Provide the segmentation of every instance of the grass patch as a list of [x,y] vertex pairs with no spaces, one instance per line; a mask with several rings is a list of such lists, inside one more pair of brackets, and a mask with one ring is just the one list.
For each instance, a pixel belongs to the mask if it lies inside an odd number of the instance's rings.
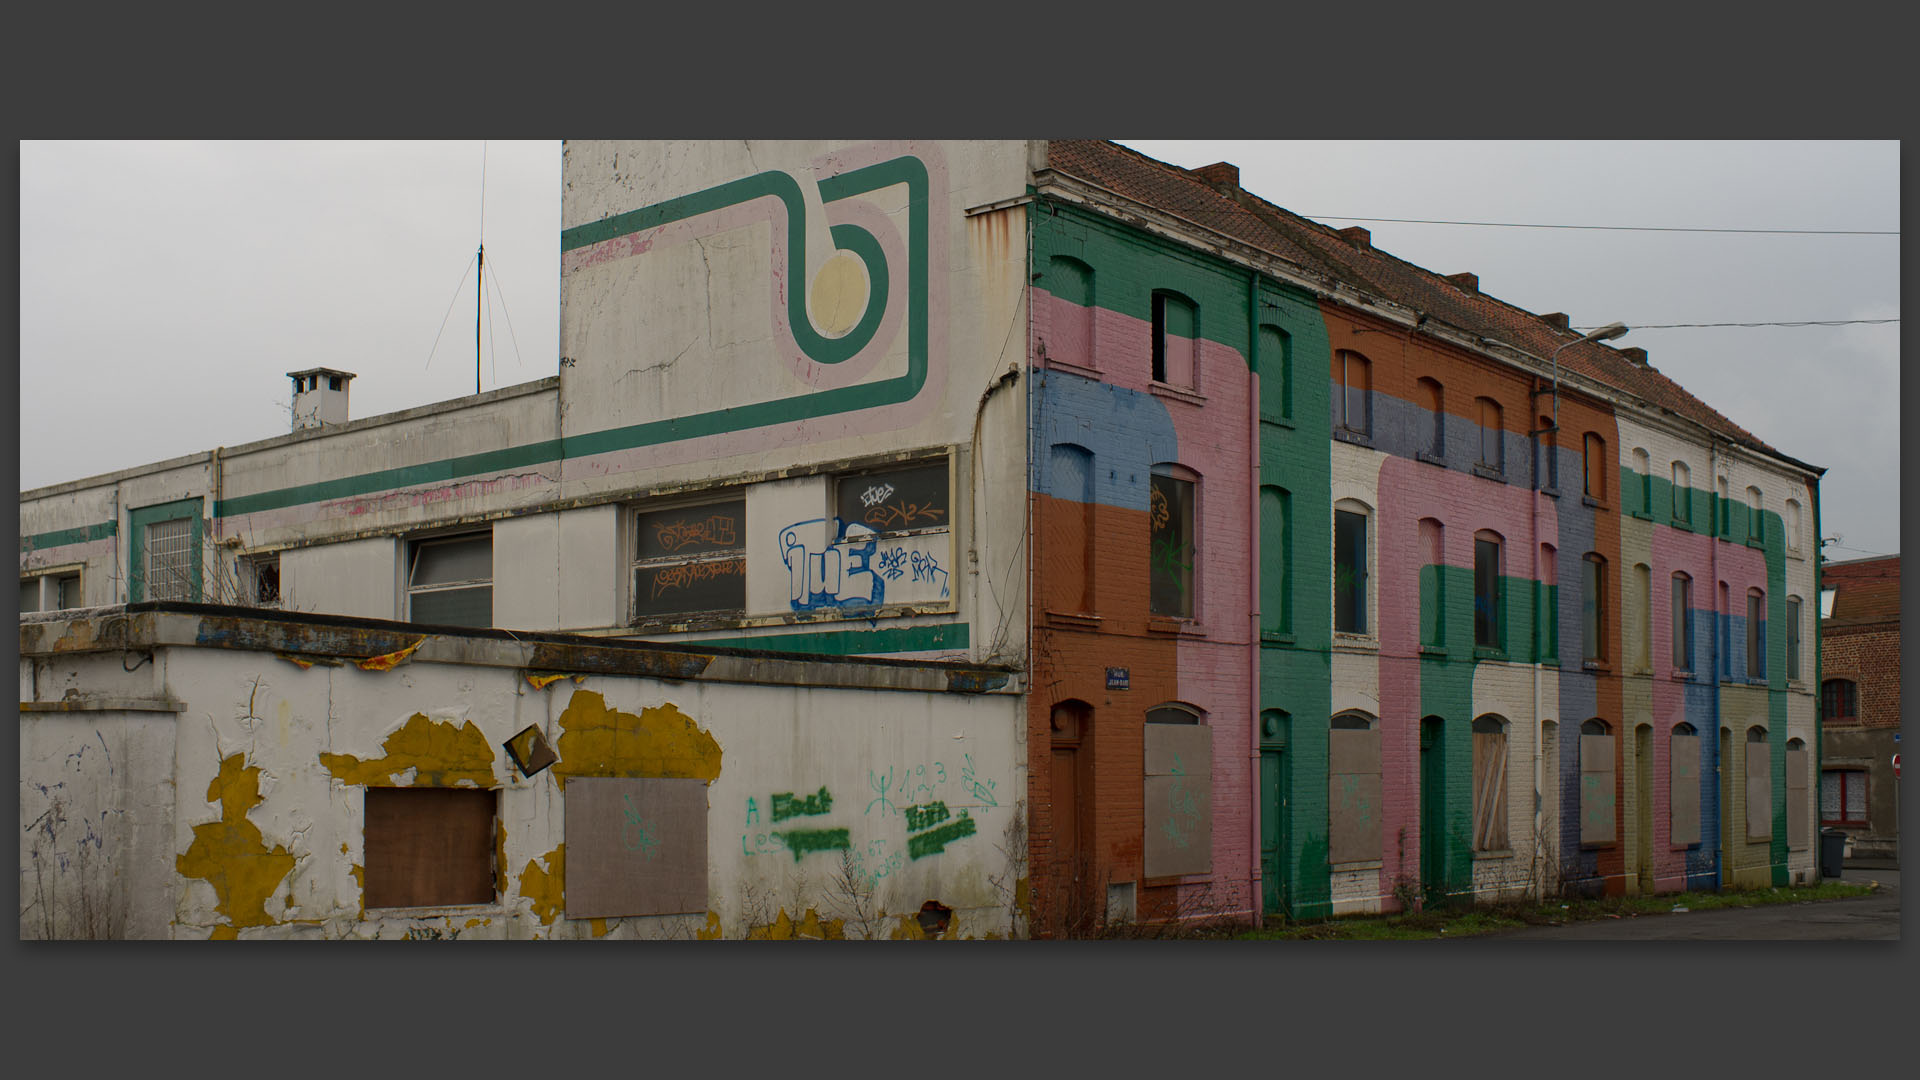
[[1831,881],[1809,886],[1717,892],[1692,892],[1524,903],[1487,904],[1476,907],[1444,908],[1406,914],[1346,916],[1313,922],[1284,924],[1241,933],[1240,940],[1417,940],[1468,937],[1531,926],[1557,925],[1586,920],[1670,913],[1677,908],[1695,911],[1846,899],[1873,893],[1874,886]]

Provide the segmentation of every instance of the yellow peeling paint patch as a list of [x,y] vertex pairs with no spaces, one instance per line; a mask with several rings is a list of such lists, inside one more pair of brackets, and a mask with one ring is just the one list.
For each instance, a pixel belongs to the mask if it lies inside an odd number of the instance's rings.
[[314,666],[314,661],[283,653],[275,653],[275,657],[294,664],[303,669],[309,669]]
[[424,644],[427,638],[423,637],[410,646],[398,651],[364,659],[356,662],[359,668],[369,671],[388,671],[403,662]]
[[595,918],[591,920],[591,930],[593,938],[603,938],[608,931],[607,920],[604,918]]
[[566,674],[558,674],[536,675],[528,672],[525,676],[528,683],[537,689],[544,689],[555,682],[567,678]]
[[185,854],[176,857],[176,870],[184,876],[206,880],[215,890],[218,910],[226,915],[232,927],[271,925],[274,921],[265,911],[265,902],[293,868],[295,859],[281,844],[268,849],[259,828],[246,817],[248,811],[262,801],[258,785],[259,768],[245,766],[241,753],[223,759],[219,773],[209,785],[206,801],[222,805],[221,820],[193,826],[194,840]]
[[1015,902],[1021,914],[1030,920],[1032,916],[1029,878],[1023,876],[1016,881],[1015,892]]
[[553,919],[564,912],[564,841],[545,857],[547,868],[543,870],[538,864],[538,860],[530,860],[520,875],[519,894],[532,900],[532,909],[544,925],[551,925]]
[[470,930],[480,926],[490,925],[490,918],[477,918],[469,918],[465,924],[465,928]]
[[920,925],[915,914],[903,914],[898,917],[898,923],[890,935],[891,940],[930,940]]
[[701,940],[717,940],[722,937],[723,929],[719,916],[711,910],[707,914],[707,919],[705,927],[696,931],[696,939]]
[[720,774],[722,753],[717,741],[671,703],[641,710],[638,716],[609,708],[598,692],[576,691],[559,719],[563,731],[556,746],[560,760],[551,770],[564,790],[567,777],[644,777],[716,780]]
[[208,938],[209,941],[238,940],[238,928],[231,925],[222,925],[214,928]]
[[494,786],[495,750],[478,727],[468,720],[457,728],[452,723],[432,721],[422,713],[415,713],[403,726],[388,735],[382,746],[384,757],[364,762],[353,755],[321,753],[320,762],[337,778],[349,785],[386,786],[393,784],[397,775],[415,769],[414,786],[455,786],[463,782],[480,787]]
[[[782,907],[772,923],[763,926],[749,927],[748,940],[844,940],[844,919],[822,920],[815,909],[809,907],[797,923]],[[717,920],[710,918],[710,926],[717,926]]]
[[496,893],[506,894],[509,887],[508,876],[509,870],[505,852],[506,842],[506,831],[503,819],[496,818],[495,867],[496,867],[495,884]]

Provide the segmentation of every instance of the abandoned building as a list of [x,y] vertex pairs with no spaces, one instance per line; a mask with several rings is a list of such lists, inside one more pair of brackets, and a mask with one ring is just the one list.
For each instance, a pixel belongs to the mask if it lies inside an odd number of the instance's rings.
[[265,937],[1073,936],[1119,921],[1304,918],[1553,891],[1652,892],[1810,880],[1818,736],[1818,469],[1772,448],[1661,374],[1644,353],[1483,294],[1473,273],[1435,274],[1245,192],[1231,164],[1184,171],[1104,141],[568,143],[564,146],[558,368],[550,378],[381,416],[350,416],[345,369],[295,371],[295,429],[286,435],[22,493],[22,936]]

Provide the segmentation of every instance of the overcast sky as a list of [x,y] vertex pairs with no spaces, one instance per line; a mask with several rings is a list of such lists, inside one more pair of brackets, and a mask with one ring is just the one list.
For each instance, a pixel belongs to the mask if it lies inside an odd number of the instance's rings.
[[[353,371],[351,414],[360,418],[472,393],[475,379],[475,250],[482,238],[482,143],[27,143],[21,145],[21,481],[23,490],[286,432],[291,371],[319,365]],[[1823,529],[1833,560],[1898,551],[1899,325],[1645,329],[1653,324],[1898,319],[1898,237],[1576,230],[1362,222],[1354,218],[1726,229],[1898,230],[1898,143],[1672,142],[1124,142],[1146,154],[1189,168],[1227,159],[1240,166],[1242,185],[1281,206],[1337,227],[1364,223],[1378,248],[1440,273],[1476,272],[1483,291],[1534,312],[1567,311],[1578,328],[1622,320],[1637,329],[1616,344],[1645,348],[1653,365],[1782,452],[1829,470],[1822,484]],[[548,376],[557,366],[560,143],[490,141],[484,147],[487,302],[481,383],[485,390]],[[49,406],[85,395],[85,413]]]

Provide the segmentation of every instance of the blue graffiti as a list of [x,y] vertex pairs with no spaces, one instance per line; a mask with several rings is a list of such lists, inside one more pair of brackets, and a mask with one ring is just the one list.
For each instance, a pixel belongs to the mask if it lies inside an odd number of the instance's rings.
[[939,582],[941,589],[941,599],[949,597],[948,572],[939,566],[933,555],[916,551],[911,554],[913,581]]
[[[898,580],[906,573],[907,551],[903,548],[896,547],[879,552],[878,563],[880,571],[890,580]],[[919,580],[917,565],[915,569],[916,574],[915,581]]]
[[[878,606],[884,602],[885,582],[876,569],[877,532],[856,522],[842,522],[836,519],[812,519],[788,526],[779,533],[779,546],[790,575],[790,603],[794,610]],[[826,534],[829,529],[811,530],[807,526],[830,524],[838,530],[837,538],[817,552],[806,538],[809,533]]]

